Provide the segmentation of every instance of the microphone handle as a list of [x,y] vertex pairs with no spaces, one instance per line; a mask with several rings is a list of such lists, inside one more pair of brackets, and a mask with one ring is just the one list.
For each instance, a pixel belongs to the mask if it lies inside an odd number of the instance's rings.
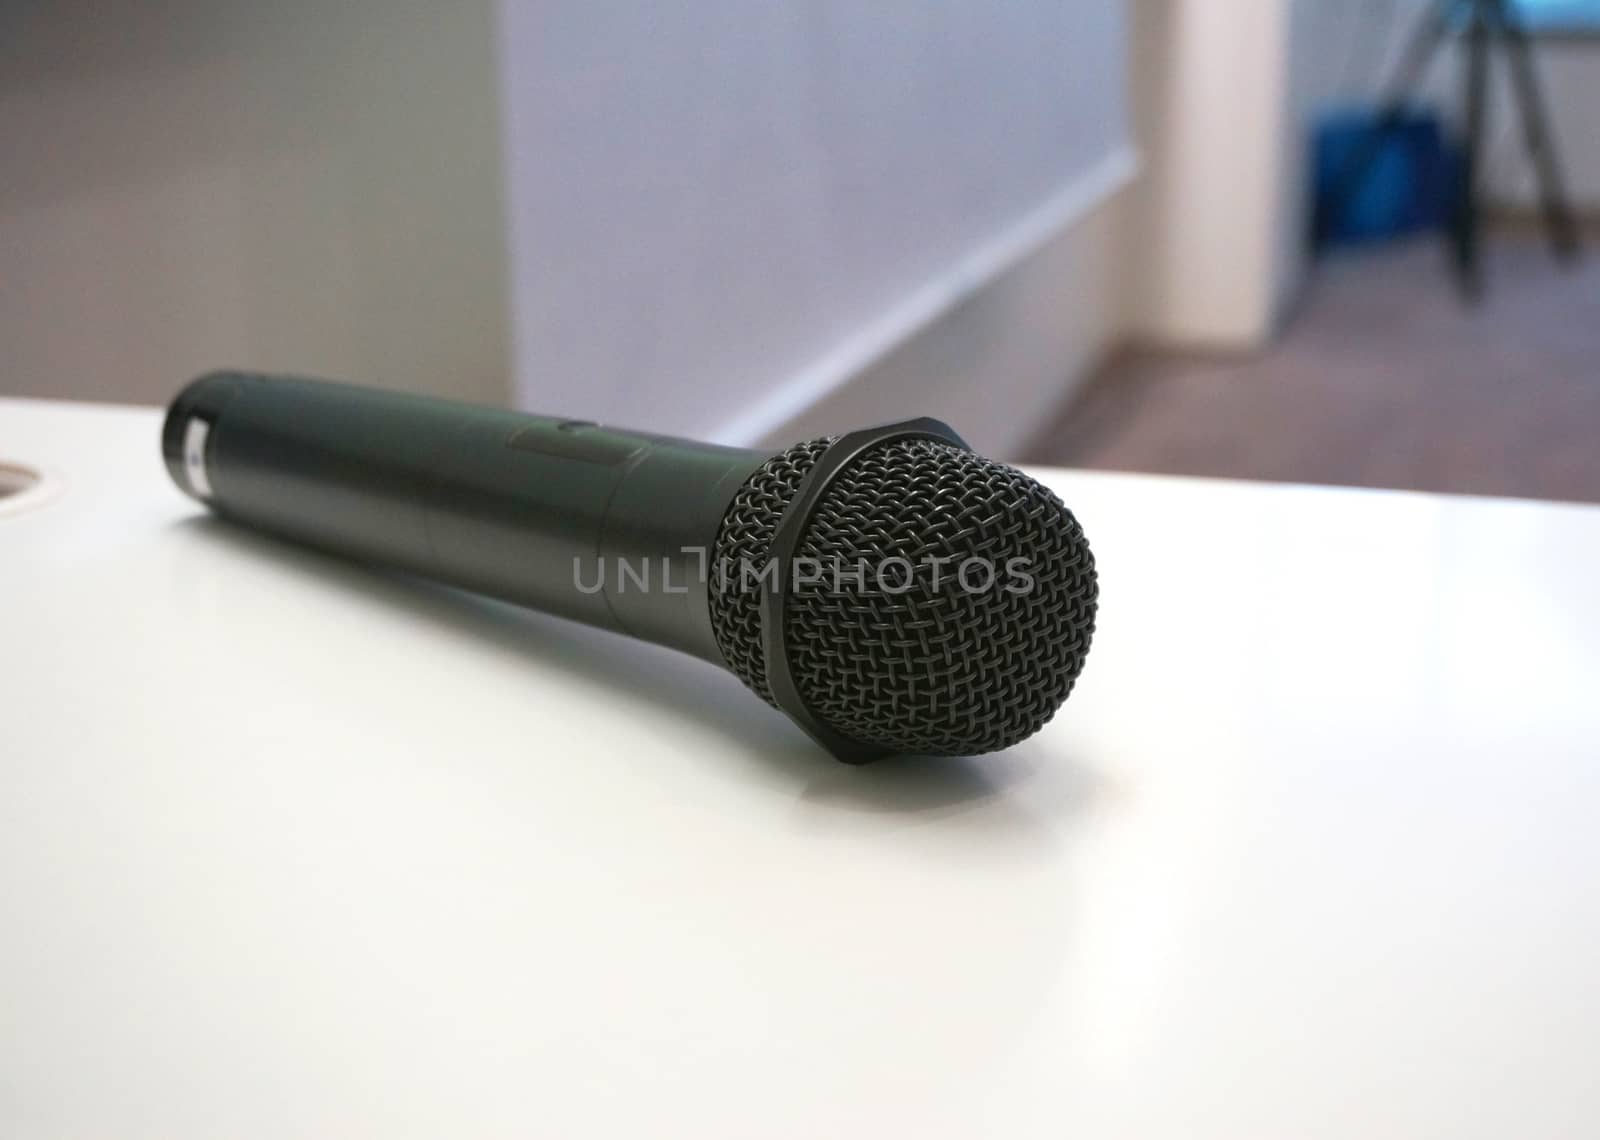
[[708,562],[724,514],[741,485],[769,456],[765,453],[336,383],[220,371],[192,381],[171,403],[163,430],[163,456],[178,487],[229,519],[349,557],[384,564],[605,629],[660,643],[723,665],[710,623]]

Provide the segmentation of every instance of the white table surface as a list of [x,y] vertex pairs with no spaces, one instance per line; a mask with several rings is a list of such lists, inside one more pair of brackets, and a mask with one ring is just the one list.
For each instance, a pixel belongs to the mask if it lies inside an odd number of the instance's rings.
[[0,1132],[4,1137],[634,1137],[1469,1138],[1595,1137],[1600,1121],[1600,510],[1581,506],[1051,471],[1039,472],[1081,516],[1102,567],[1101,629],[1077,694],[1045,733],[998,757],[839,767],[720,670],[620,639],[368,571],[225,528],[172,489],[158,457],[158,412],[0,400],[0,457],[45,467],[59,483],[54,500],[0,506]]

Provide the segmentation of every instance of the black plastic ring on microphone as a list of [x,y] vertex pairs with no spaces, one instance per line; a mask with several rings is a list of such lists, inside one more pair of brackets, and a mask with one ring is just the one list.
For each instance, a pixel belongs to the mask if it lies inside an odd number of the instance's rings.
[[776,704],[819,744],[841,762],[859,766],[890,754],[890,750],[856,741],[832,728],[806,706],[793,676],[787,650],[784,615],[795,551],[815,508],[836,477],[851,462],[870,448],[899,439],[929,439],[971,450],[964,440],[944,422],[930,418],[919,418],[898,423],[859,430],[839,437],[824,451],[802,481],[777,524],[769,551],[769,561],[775,565],[775,576],[763,592],[760,611],[761,637],[766,679]]

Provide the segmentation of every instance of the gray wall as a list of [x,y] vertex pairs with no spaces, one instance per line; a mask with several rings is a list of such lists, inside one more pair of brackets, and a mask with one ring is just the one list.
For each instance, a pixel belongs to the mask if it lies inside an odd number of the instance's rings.
[[1017,227],[1086,178],[1108,183],[1105,164],[1126,146],[1122,0],[1023,0],[994,4],[885,0],[709,0],[677,6],[599,0],[505,1],[502,12],[503,106],[508,167],[518,397],[526,406],[722,437],[760,436],[855,373],[889,339],[872,332],[913,297],[958,298],[988,245],[1013,245]]
[[888,0],[704,0],[668,6],[593,0],[352,0],[342,3],[175,0],[161,6],[68,0],[0,7],[0,266],[0,393],[160,403],[189,375],[223,364],[320,374],[700,434],[758,438],[803,421],[838,391],[846,411],[950,409],[994,440],[1025,429],[1097,356],[1119,326],[1118,233],[1108,205],[1134,172],[1125,123],[1123,0],[1012,0],[1001,5]]
[[294,0],[191,0],[146,5],[61,0],[0,7],[0,394],[163,402],[186,377],[219,364],[304,371],[503,403],[509,396],[492,1],[358,0],[333,5]]

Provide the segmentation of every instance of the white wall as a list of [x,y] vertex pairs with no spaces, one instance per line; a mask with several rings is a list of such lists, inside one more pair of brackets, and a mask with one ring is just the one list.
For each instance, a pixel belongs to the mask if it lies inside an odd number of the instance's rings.
[[1273,329],[1275,238],[1282,203],[1279,183],[1286,86],[1283,52],[1288,17],[1280,0],[1132,0],[1135,119],[1147,172],[1134,196],[1131,253],[1135,258],[1130,330],[1140,339],[1197,348],[1248,349],[1265,342]]
[[181,0],[158,6],[66,1],[0,7],[0,133],[8,148],[0,195],[0,392],[161,403],[191,374],[226,365],[326,375],[493,402],[509,400],[513,325],[518,401],[527,406],[728,439],[779,438],[815,425],[928,413],[950,417],[977,442],[1003,451],[1031,434],[1121,332],[1123,195],[1136,170],[1126,128],[1123,0],[1013,0],[1001,5],[894,0],[708,0],[668,7],[581,0],[367,0],[340,4]]
[[[1055,421],[1071,391],[1090,375],[1126,334],[1130,184],[1137,171],[1130,157],[1106,164],[1098,177],[1084,182],[1078,208],[1047,215],[1051,222],[1017,257],[1005,259],[999,272],[984,277],[908,335],[883,340],[892,347],[851,368],[848,383],[789,418],[779,420],[768,406],[759,405],[748,429],[736,424],[728,434],[777,445],[928,413],[947,420],[976,449],[999,458],[1020,455]],[[823,376],[840,374],[824,360]]]
[[[502,49],[519,398],[527,406],[731,439],[757,439],[803,419],[853,380],[872,373],[878,385],[864,403],[900,414],[948,411],[953,393],[999,357],[925,356],[926,378],[875,367],[916,336],[984,310],[975,295],[1006,284],[1030,257],[1091,216],[1130,172],[1124,116],[1124,42],[1120,0],[1029,0],[1003,4],[929,3],[925,0],[706,0],[690,5],[636,5],[604,0],[505,1]],[[1028,391],[1009,395],[1032,407],[1042,384],[1056,400],[1064,396],[1080,362],[1068,356],[1054,373],[1030,361]],[[1078,293],[1055,294],[1064,326],[1073,304],[1111,305],[1117,281],[1080,280]],[[1015,330],[1039,321],[1018,303],[1003,318]]]
[[156,5],[60,1],[0,6],[0,369],[0,393],[161,403],[190,375],[222,365],[303,371],[504,403],[508,395],[492,1],[358,0],[338,5],[292,0],[184,0]]

